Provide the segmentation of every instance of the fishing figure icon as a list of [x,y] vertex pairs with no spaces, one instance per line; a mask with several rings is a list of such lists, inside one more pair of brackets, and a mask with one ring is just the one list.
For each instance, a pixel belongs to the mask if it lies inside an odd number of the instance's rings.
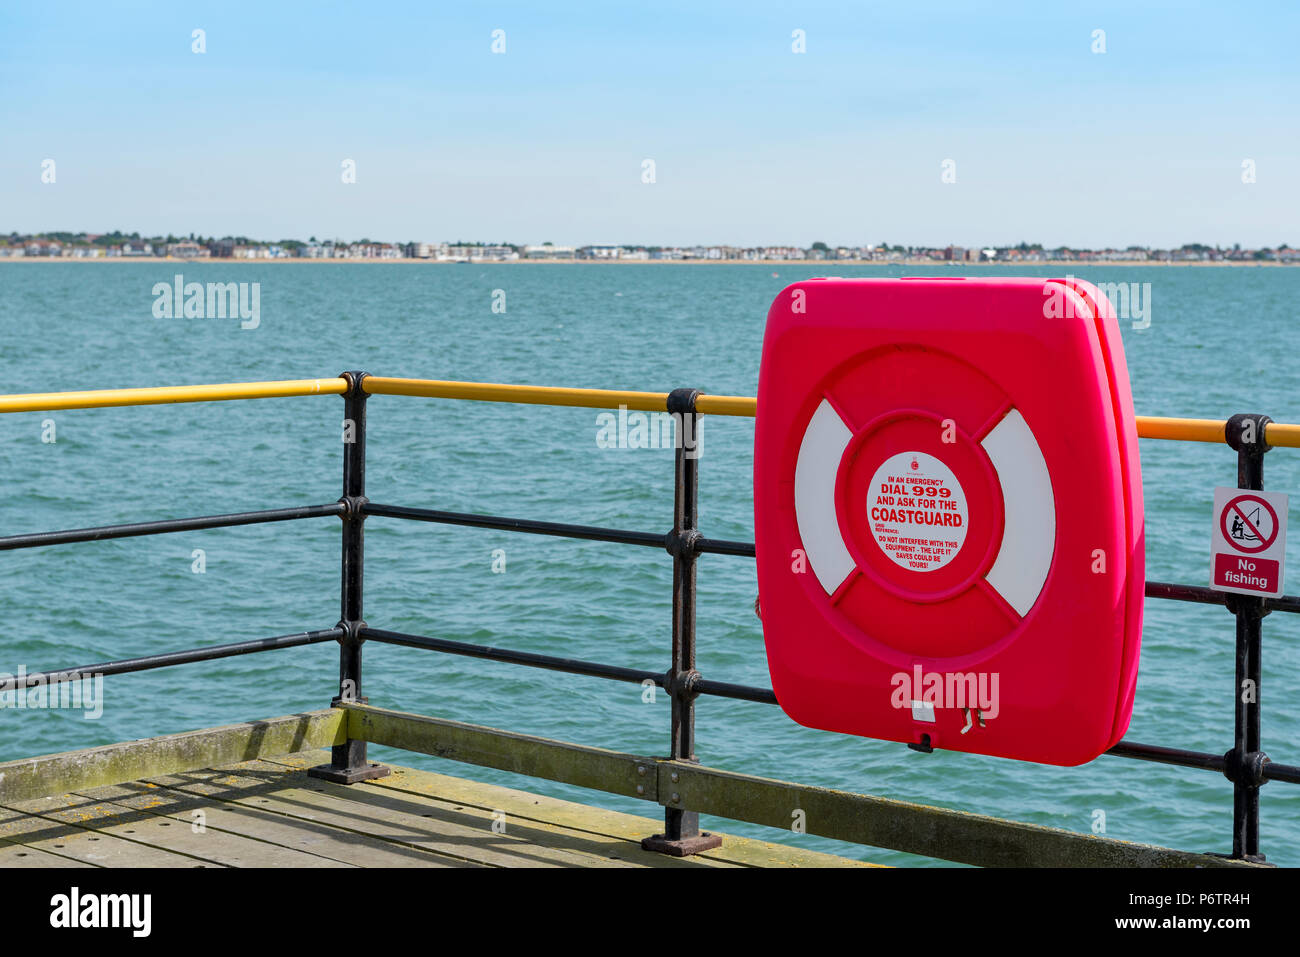
[[1230,534],[1233,539],[1240,541],[1249,541],[1254,542],[1259,541],[1259,536],[1252,531],[1260,525],[1260,510],[1257,506],[1247,517],[1250,523],[1249,527],[1244,523],[1239,515],[1233,514]]

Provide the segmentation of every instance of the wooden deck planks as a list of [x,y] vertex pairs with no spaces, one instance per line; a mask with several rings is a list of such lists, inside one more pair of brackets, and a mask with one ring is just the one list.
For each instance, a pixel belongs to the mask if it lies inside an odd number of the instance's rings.
[[[42,816],[33,809],[0,808],[0,840],[91,866],[185,867],[214,865],[169,850],[109,833],[99,833],[80,824],[62,822]],[[28,866],[28,861],[15,855],[15,866]],[[58,799],[39,799],[34,803],[51,802]]]
[[198,771],[184,772],[0,806],[0,867],[115,866],[172,867],[632,867],[861,866],[859,862],[761,841],[727,836],[722,848],[694,858],[674,858],[643,851],[638,841],[660,827],[654,820],[433,773],[394,766],[392,776],[348,787],[308,777],[304,769],[327,759],[328,751],[305,751]]
[[[362,839],[371,838],[386,842],[395,854],[404,854],[418,864],[430,852],[458,864],[484,866],[589,866],[594,862],[589,854],[575,854],[564,848],[537,844],[519,836],[494,834],[489,824],[477,828],[461,816],[425,802],[394,800],[381,792],[321,782],[277,765],[261,766],[261,762],[248,762],[229,772],[212,772],[202,781],[195,775],[175,776],[153,782],[189,794],[197,794],[263,814],[279,815],[283,828],[293,828],[303,822],[321,824]],[[272,782],[289,782],[289,787]]]
[[97,866],[80,860],[60,856],[37,848],[18,844],[0,843],[0,867],[7,868],[23,867],[28,868],[89,868]]
[[[485,815],[499,809],[512,818],[582,833],[598,834],[621,843],[628,858],[653,867],[674,866],[674,859],[640,849],[641,838],[662,830],[662,821],[499,786],[487,785],[452,776],[393,766],[391,775],[368,782],[369,787],[411,793],[451,805],[455,810]],[[877,865],[782,844],[727,835],[722,846],[689,859],[696,866],[703,862],[713,866],[783,867],[860,867]],[[306,768],[323,762],[324,751],[308,751],[266,760],[296,768]]]
[[[142,807],[126,801],[107,800],[110,796],[102,791],[132,793],[128,788],[111,787],[80,795],[66,795],[50,800],[40,812],[45,819],[94,830],[98,833],[167,849],[205,863],[231,867],[348,867],[352,865],[341,860],[318,856],[283,844],[240,833],[240,828],[221,828],[212,818],[220,814],[219,809],[209,809],[194,801],[192,809],[172,814],[161,813],[154,807]],[[193,810],[201,810],[202,820],[193,817]],[[17,804],[16,810],[37,810]]]

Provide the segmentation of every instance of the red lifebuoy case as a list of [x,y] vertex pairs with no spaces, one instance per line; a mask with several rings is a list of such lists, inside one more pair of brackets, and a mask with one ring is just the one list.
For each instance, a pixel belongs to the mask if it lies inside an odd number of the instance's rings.
[[790,717],[807,727],[1064,766],[1087,762],[1121,739],[1131,714],[1139,654],[1144,577],[1142,497],[1135,420],[1118,321],[1111,305],[1095,287],[1076,279],[812,279],[783,289],[769,310],[760,375],[755,442],[755,533],[761,614],[771,676],[778,702]]

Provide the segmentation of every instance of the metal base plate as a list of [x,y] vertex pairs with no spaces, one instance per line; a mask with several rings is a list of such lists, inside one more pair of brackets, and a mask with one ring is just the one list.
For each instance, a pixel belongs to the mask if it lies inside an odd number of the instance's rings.
[[1262,853],[1256,854],[1247,854],[1243,855],[1239,858],[1235,857],[1231,854],[1223,852],[1207,852],[1207,856],[1230,860],[1242,860],[1252,863],[1266,865],[1269,867],[1277,867],[1277,865],[1266,861],[1266,855]]
[[719,847],[722,843],[722,837],[705,832],[696,836],[671,840],[661,833],[641,840],[641,847],[645,850],[667,854],[678,857],[688,856]]
[[346,785],[352,784],[389,775],[391,772],[389,767],[376,763],[372,763],[367,766],[353,769],[340,769],[328,764],[311,767],[307,770],[308,776]]

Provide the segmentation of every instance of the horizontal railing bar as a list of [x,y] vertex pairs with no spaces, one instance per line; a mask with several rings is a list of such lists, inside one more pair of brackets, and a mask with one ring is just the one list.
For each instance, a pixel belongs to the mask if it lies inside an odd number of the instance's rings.
[[[434,523],[494,529],[664,548],[667,544],[667,535],[591,526],[521,519],[473,513],[464,513],[372,503],[362,505],[365,514]],[[1228,595],[1205,587],[1156,582],[1147,582],[1146,597],[1225,605]],[[707,538],[699,538],[694,545],[697,552],[755,558],[755,543]],[[1300,595],[1264,599],[1266,609],[1300,614]]]
[[[1144,416],[1136,416],[1137,434],[1142,438],[1226,444],[1226,422],[1221,420]],[[1296,448],[1300,446],[1300,425],[1270,422],[1265,427],[1264,436],[1265,442],[1272,446]]]
[[298,396],[321,394],[342,395],[348,388],[346,380],[340,377],[256,382],[137,388],[5,395],[0,397],[0,413],[131,406]]
[[[403,633],[366,627],[361,630],[361,637],[385,643],[594,677],[638,683],[648,680],[660,687],[665,686],[665,674],[651,671],[451,640]],[[1123,741],[1105,753],[1114,756],[1219,771],[1223,771],[1223,757],[1200,752],[1160,747]],[[700,694],[773,705],[780,704],[771,689],[700,678],[695,687]],[[1265,778],[1300,783],[1300,768],[1269,763],[1265,765]]]
[[[362,384],[366,393],[433,397],[465,400],[596,408],[614,408],[620,406],[639,411],[666,411],[667,393],[554,387],[496,383],[367,376]],[[1226,422],[1221,420],[1136,416],[1137,434],[1144,438],[1226,443]],[[750,417],[756,416],[757,402],[755,397],[700,394],[695,403],[699,413]],[[1269,423],[1265,430],[1264,440],[1275,446],[1300,447],[1300,425]]]
[[24,534],[0,538],[0,550],[8,550],[159,534],[173,532],[237,526],[341,515],[347,510],[341,501],[322,505],[305,506],[198,517]]
[[[342,502],[190,518],[46,532],[0,537],[0,550],[8,550],[185,531],[341,515],[347,510]],[[367,515],[442,524],[448,524],[662,548],[666,547],[668,535],[619,529],[371,503],[366,503],[361,507]],[[1149,581],[1144,588],[1147,597],[1211,604],[1225,605],[1229,595],[1205,587]],[[700,538],[695,545],[697,552],[755,558],[755,544],[747,542]],[[1263,599],[1266,609],[1300,614],[1300,595]]]
[[415,635],[366,627],[360,633],[362,638],[384,643],[527,666],[556,671],[635,683],[641,683],[648,680],[662,687],[665,680],[664,673],[521,651],[499,648],[460,641]]
[[[660,687],[665,687],[665,673],[495,647],[454,640],[429,637],[366,627],[361,630],[361,637],[384,643],[533,667],[549,670],[634,683],[649,681]],[[768,689],[701,679],[695,689],[702,694],[773,704],[777,703],[773,692]]]
[[1263,766],[1263,775],[1266,780],[1275,780],[1290,783],[1300,783],[1300,766],[1290,765],[1281,765],[1268,761]]
[[[346,393],[348,386],[344,377],[310,379],[5,395],[0,397],[0,413],[125,406]],[[666,411],[668,393],[624,390],[590,389],[444,380],[433,380],[367,375],[361,383],[368,394],[384,394],[591,408],[615,408],[621,406],[640,411]],[[1225,420],[1136,416],[1137,435],[1144,438],[1226,443]],[[700,394],[695,407],[699,413],[745,417],[756,417],[756,397]],[[1300,448],[1300,424],[1270,423],[1265,426],[1264,440],[1272,446]]]
[[[535,386],[512,384],[415,379],[367,375],[362,382],[362,388],[369,394],[385,394],[570,407],[601,408],[605,409],[623,407],[631,410],[667,412],[668,393],[656,392]],[[696,410],[702,413],[754,417],[757,400],[753,397],[731,396],[711,396],[702,394],[697,397]]]
[[[1196,586],[1148,581],[1145,586],[1146,597],[1219,605],[1226,605],[1232,595],[1203,586]],[[1263,598],[1264,606],[1267,610],[1295,613],[1300,613],[1300,596],[1291,596],[1286,595],[1275,598]]]
[[702,694],[774,705],[779,704],[773,690],[764,688],[724,682],[701,678],[695,688]]
[[[372,638],[381,642],[535,667],[551,670],[602,678],[638,683],[648,680],[660,687],[665,687],[665,674],[657,672],[493,647],[446,639],[440,639],[376,629],[364,628],[361,633],[363,638]],[[772,704],[777,704],[774,693],[769,689],[701,679],[695,689],[701,694]]]
[[[474,513],[463,513],[366,502],[361,508],[366,515],[436,523],[530,533],[660,548],[667,548],[668,534],[643,532],[603,527],[521,519]],[[695,547],[698,552],[750,557],[755,557],[755,547],[752,543],[700,538]]]
[[114,674],[131,673],[196,662],[319,643],[344,637],[344,629],[332,628],[257,639],[148,656],[97,663],[51,672],[37,672],[24,675],[21,684],[17,676],[11,675],[0,682],[0,692],[15,691],[19,686],[28,687],[37,684],[48,685],[80,680],[98,675],[106,676]]
[[667,535],[662,533],[650,533],[571,524],[520,519],[469,513],[463,513],[371,503],[365,503],[361,508],[367,516],[377,516],[435,523],[513,531],[662,548],[666,547]]
[[[655,547],[667,547],[667,535],[591,526],[529,520],[473,513],[463,513],[372,503],[362,505],[365,514],[435,523],[459,525]],[[1205,587],[1155,582],[1147,582],[1146,597],[1225,605],[1228,595]],[[756,557],[755,543],[705,538],[696,540],[695,548],[697,552],[744,557]],[[1300,596],[1282,596],[1265,599],[1265,607],[1271,610],[1300,613]]]
[[[1223,772],[1225,768],[1225,756],[1208,753],[1143,744],[1135,742],[1122,741],[1105,753],[1109,755],[1172,765]],[[1266,780],[1274,780],[1290,783],[1300,783],[1300,766],[1287,765],[1268,762],[1263,765],[1263,775]]]
[[1266,442],[1272,446],[1294,448],[1300,447],[1300,424],[1293,424],[1270,422],[1264,426],[1264,437]]
[[1144,438],[1226,444],[1226,421],[1203,419],[1168,417],[1136,416],[1138,437]]
[[1149,745],[1124,740],[1104,753],[1112,756],[1128,758],[1153,762],[1223,772],[1225,764],[1224,756],[1181,749]]
[[[343,629],[331,628],[136,658],[97,663],[51,672],[35,672],[24,676],[22,687],[79,680],[96,674],[106,676],[325,642],[343,637]],[[652,671],[507,649],[365,627],[360,636],[384,643],[633,683],[649,681],[663,688],[666,675]],[[1115,756],[1222,772],[1224,764],[1223,756],[1124,741],[1105,753]],[[695,688],[701,694],[774,705],[778,703],[773,690],[701,678]],[[1270,762],[1264,766],[1264,778],[1300,784],[1300,768]],[[14,675],[0,682],[0,692],[13,691],[20,684]]]
[[699,538],[695,544],[696,552],[729,555],[743,557],[756,557],[755,543]]
[[690,762],[639,756],[453,721],[345,702],[348,735],[371,743],[575,785],[756,824],[789,829],[793,811],[804,810],[808,834],[977,865],[1060,866],[1256,866],[1245,862],[1079,833],[959,811],[735,773]]
[[1222,605],[1226,603],[1227,594],[1206,587],[1151,581],[1146,581],[1145,586],[1145,597],[1200,603]]

